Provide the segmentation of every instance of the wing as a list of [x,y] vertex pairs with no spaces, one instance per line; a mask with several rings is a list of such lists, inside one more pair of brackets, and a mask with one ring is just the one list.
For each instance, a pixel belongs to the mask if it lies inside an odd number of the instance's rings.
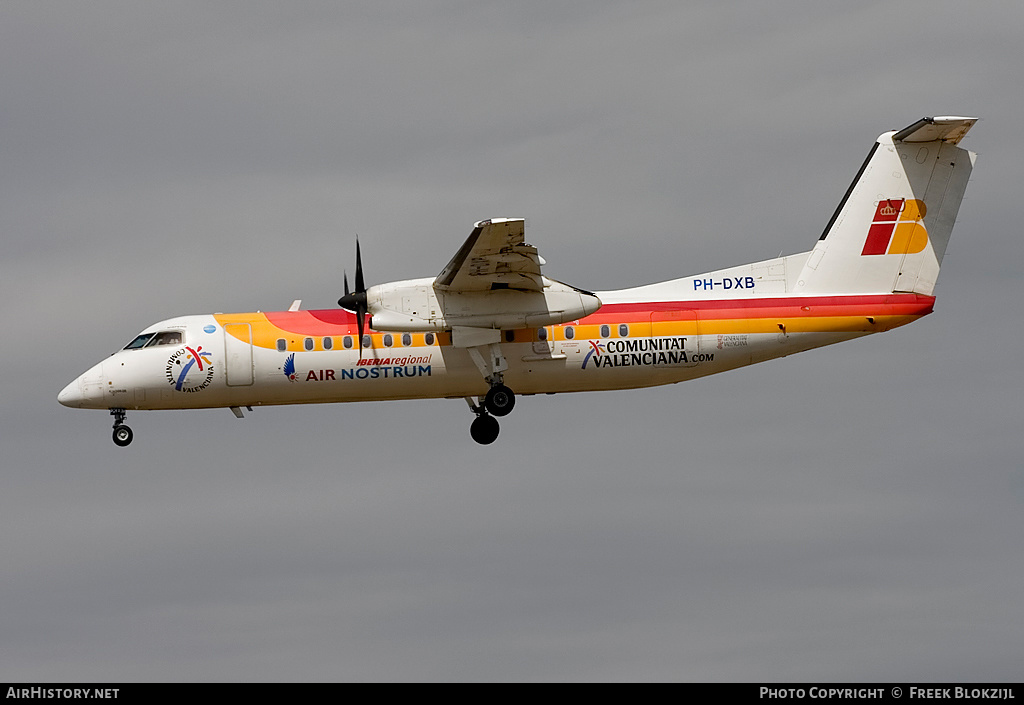
[[540,269],[543,262],[535,247],[524,242],[524,220],[497,218],[476,223],[473,231],[457,253],[434,281],[434,288],[442,290],[464,292],[475,292],[505,289],[538,292],[543,292],[543,283]]

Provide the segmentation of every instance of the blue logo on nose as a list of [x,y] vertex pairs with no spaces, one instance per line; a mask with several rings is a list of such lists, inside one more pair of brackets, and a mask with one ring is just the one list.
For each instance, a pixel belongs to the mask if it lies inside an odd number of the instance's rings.
[[210,333],[214,333],[216,329],[216,326],[212,325],[208,325],[203,328],[204,332],[210,334]]

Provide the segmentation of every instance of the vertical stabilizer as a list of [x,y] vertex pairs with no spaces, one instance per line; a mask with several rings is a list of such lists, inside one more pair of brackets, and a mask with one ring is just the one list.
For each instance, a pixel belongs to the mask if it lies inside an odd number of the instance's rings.
[[973,167],[975,154],[956,146],[978,119],[961,117],[924,118],[902,130],[881,134],[798,276],[796,293],[872,293],[913,292],[932,296],[940,265]]

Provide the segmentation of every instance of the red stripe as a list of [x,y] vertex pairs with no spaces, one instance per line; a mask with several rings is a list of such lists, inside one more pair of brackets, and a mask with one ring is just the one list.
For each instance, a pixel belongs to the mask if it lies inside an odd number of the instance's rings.
[[327,310],[284,312],[269,312],[265,314],[269,322],[275,326],[285,331],[298,334],[312,336],[327,336],[348,334],[354,329],[356,322],[355,315],[342,309],[334,310]]
[[770,312],[785,312],[789,315],[857,315],[862,312],[875,313],[926,314],[932,311],[936,297],[914,294],[890,294],[886,295],[867,295],[733,299],[698,301],[678,301],[635,303],[607,304],[586,320],[595,320],[606,317],[614,319],[625,314],[648,314],[661,311],[690,310],[706,314],[704,318],[730,317],[756,317],[760,315],[774,315]]
[[[648,321],[653,313],[674,311],[692,311],[702,320],[717,320],[747,318],[785,318],[831,316],[926,315],[933,311],[935,297],[916,294],[785,297],[686,301],[682,300],[672,301],[605,304],[599,311],[580,321],[588,324]],[[322,336],[354,334],[356,321],[353,313],[339,309],[265,313],[269,322],[282,330],[307,336]]]

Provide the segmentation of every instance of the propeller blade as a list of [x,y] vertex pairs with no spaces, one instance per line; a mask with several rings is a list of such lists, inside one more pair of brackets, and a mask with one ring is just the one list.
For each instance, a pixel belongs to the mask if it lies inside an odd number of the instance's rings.
[[361,256],[359,242],[357,236],[356,241],[356,274],[355,287],[357,292],[365,292],[365,288],[361,260]]
[[358,337],[359,360],[362,360],[363,348],[363,342],[365,315],[365,307],[361,306],[356,309]]
[[367,295],[362,268],[360,247],[357,235],[356,242],[356,257],[355,290],[350,290],[347,278],[347,271],[343,271],[344,295],[338,301],[338,305],[345,310],[355,313],[357,320],[359,356],[361,360],[363,347],[362,343],[365,329],[366,316],[368,312]]

